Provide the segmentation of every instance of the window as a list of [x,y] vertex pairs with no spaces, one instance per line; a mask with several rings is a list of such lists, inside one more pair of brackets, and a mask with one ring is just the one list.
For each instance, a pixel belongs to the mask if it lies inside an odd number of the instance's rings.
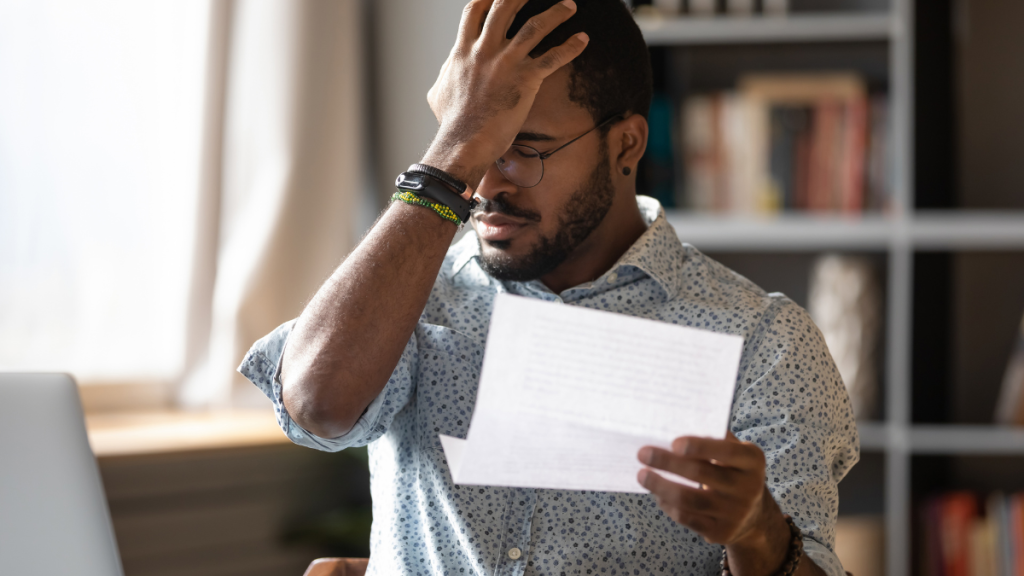
[[0,370],[58,370],[71,372],[82,382],[174,381],[183,371],[188,300],[194,246],[201,149],[204,85],[210,5],[199,0],[96,0],[85,3],[72,0],[18,0],[0,3]]

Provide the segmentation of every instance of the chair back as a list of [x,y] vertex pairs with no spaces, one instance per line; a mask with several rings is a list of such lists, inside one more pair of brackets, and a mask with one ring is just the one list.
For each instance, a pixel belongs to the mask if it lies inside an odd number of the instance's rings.
[[368,565],[368,558],[320,558],[312,562],[304,574],[304,576],[364,576]]

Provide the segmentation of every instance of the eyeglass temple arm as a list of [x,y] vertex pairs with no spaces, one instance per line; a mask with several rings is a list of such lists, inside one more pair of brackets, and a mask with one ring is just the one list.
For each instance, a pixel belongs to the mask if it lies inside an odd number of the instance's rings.
[[610,117],[596,125],[588,131],[558,147],[556,149],[544,154],[539,154],[540,159],[544,160],[578,140],[582,138],[591,132],[600,128],[610,123],[614,120],[623,118],[624,114],[617,114]]

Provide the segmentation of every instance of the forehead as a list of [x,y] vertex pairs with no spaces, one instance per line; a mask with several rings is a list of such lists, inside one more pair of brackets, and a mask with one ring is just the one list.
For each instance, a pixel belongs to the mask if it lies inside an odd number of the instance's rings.
[[549,134],[558,136],[565,132],[579,129],[593,123],[590,113],[584,108],[569,99],[570,76],[569,71],[569,66],[564,66],[544,80],[537,94],[533,105],[522,128],[521,132],[529,132]]

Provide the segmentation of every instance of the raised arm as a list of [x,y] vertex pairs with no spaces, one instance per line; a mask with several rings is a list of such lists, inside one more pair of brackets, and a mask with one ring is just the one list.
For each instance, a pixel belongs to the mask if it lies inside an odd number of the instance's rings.
[[[294,422],[320,437],[335,438],[349,431],[372,400],[382,391],[420,317],[457,227],[425,208],[395,202],[316,294],[297,321],[289,337],[280,368],[284,404]],[[526,118],[542,80],[582,52],[588,40],[582,33],[534,60],[528,53],[551,31],[575,13],[575,3],[565,0],[530,20],[512,40],[505,39],[508,28],[526,0],[472,0],[465,8],[457,41],[427,99],[441,126],[422,163],[444,170],[468,184],[467,199],[488,168],[508,148]]]

